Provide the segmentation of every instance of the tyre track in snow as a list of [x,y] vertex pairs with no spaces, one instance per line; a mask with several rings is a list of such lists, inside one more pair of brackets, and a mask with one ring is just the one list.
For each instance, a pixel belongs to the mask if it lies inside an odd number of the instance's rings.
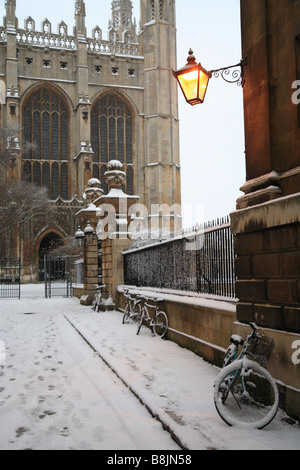
[[183,450],[188,451],[189,449],[185,446],[180,438],[171,428],[163,418],[163,417],[150,407],[145,401],[120,374],[109,362],[91,343],[66,315],[63,314],[64,317],[72,327],[85,342],[93,351],[105,364],[115,375],[128,389],[141,404],[143,406],[146,408],[150,415],[160,423],[165,431],[169,433],[171,437],[178,446]]

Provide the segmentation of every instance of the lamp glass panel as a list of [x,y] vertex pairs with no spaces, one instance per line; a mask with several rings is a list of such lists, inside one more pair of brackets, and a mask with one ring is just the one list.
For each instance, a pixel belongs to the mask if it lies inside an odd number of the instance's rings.
[[198,97],[198,80],[199,70],[195,69],[191,71],[178,76],[178,80],[180,84],[184,94],[187,101],[191,101],[197,99]]
[[202,103],[204,100],[208,84],[209,78],[210,78],[204,71],[200,70],[199,90],[199,99],[200,99]]

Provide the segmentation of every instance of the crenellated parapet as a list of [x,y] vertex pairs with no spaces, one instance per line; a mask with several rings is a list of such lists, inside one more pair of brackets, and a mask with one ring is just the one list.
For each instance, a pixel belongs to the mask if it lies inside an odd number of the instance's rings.
[[50,21],[46,18],[42,24],[40,30],[36,27],[35,20],[30,16],[25,19],[23,28],[18,27],[18,21],[15,15],[15,8],[16,2],[6,2],[6,9],[7,14],[4,20],[4,26],[0,27],[0,43],[7,43],[7,32],[16,34],[16,42],[17,46],[23,46],[64,50],[69,51],[73,51],[77,50],[77,43],[78,39],[86,43],[86,46],[89,53],[104,54],[116,54],[134,56],[140,56],[140,50],[137,37],[136,28],[136,21],[132,19],[132,3],[112,2],[112,18],[109,22],[108,29],[108,40],[102,38],[102,31],[97,25],[92,31],[92,37],[88,37],[85,25],[86,10],[84,1],[75,1],[75,20],[76,24],[73,34],[69,34],[67,24],[63,21],[59,22],[56,33]]

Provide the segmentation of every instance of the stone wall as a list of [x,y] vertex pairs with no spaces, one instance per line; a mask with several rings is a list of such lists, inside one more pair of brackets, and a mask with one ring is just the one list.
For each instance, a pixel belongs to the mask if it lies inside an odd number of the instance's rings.
[[300,194],[282,198],[259,206],[238,211],[232,214],[232,230],[235,235],[236,269],[238,280],[236,284],[236,290],[239,301],[237,308],[237,317],[239,321],[255,321],[260,325],[279,330],[300,333],[300,287],[299,283],[300,275],[300,224],[297,222],[300,204]]

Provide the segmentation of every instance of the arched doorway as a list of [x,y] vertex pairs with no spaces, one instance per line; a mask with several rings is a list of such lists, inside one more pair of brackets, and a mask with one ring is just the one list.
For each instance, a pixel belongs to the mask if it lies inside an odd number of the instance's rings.
[[[39,281],[42,282],[45,280],[45,256],[49,254],[53,248],[57,247],[63,240],[57,233],[51,232],[46,235],[42,240],[40,244],[39,251]],[[47,273],[50,275],[51,279],[57,279],[63,277],[65,270],[65,262],[61,260],[56,259],[50,260],[48,258],[47,265]]]

